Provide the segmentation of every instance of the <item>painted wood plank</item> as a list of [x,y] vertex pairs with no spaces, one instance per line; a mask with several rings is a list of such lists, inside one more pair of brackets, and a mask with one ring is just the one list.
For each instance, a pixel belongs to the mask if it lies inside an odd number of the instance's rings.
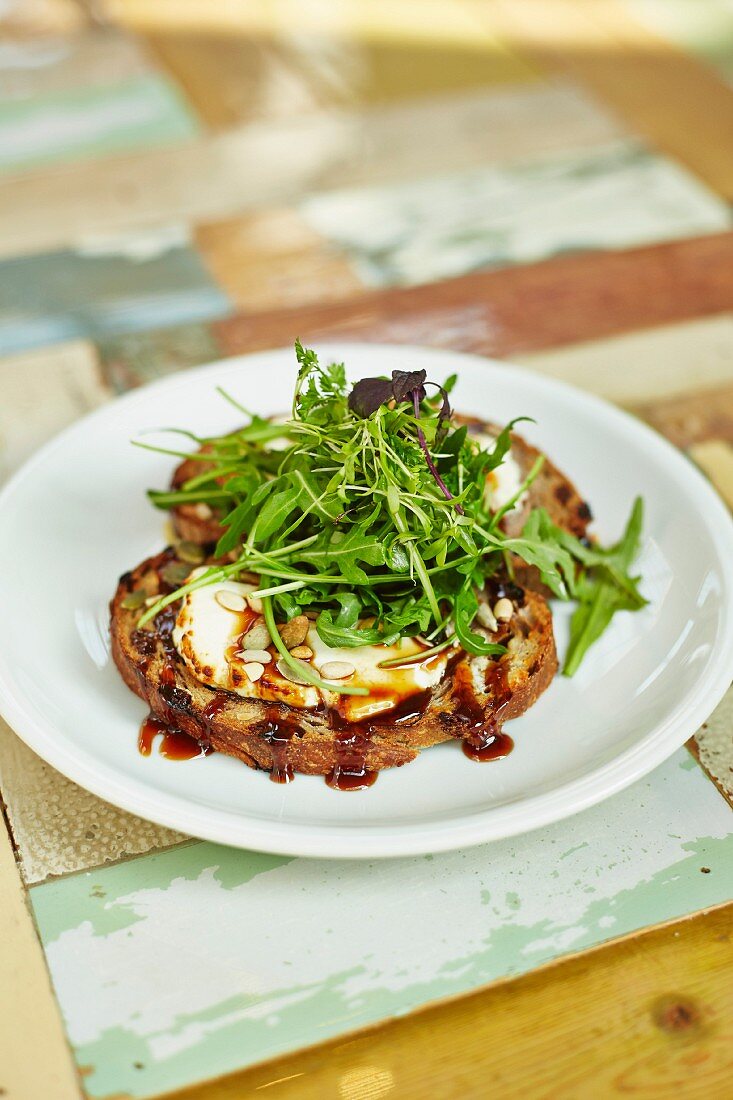
[[269,1089],[284,1100],[318,1100],[329,1095],[356,1100],[366,1097],[460,1096],[466,1100],[484,1100],[487,1094],[536,1100],[558,1097],[573,1100],[590,1096],[673,1095],[681,1100],[704,1100],[726,1093],[733,1068],[731,1057],[733,994],[730,932],[733,910],[731,906],[643,933],[461,999],[452,1000],[353,1037],[325,1044],[244,1072],[171,1094],[169,1100],[234,1100]]
[[363,291],[363,285],[344,255],[332,248],[293,211],[286,208],[261,212],[200,226],[196,230],[195,239],[204,260],[217,281],[238,306],[248,311],[256,311],[286,304],[291,307],[312,303],[347,299]]
[[0,172],[20,173],[31,168],[83,158],[102,157],[123,151],[174,145],[192,137],[197,129],[196,121],[172,83],[154,73],[147,73],[113,85],[70,89],[47,96],[0,103]]
[[197,138],[179,146],[82,162],[48,166],[41,171],[0,179],[0,257],[74,246],[96,235],[112,235],[149,227],[224,218],[259,205],[284,202],[323,179],[350,146],[350,126],[339,117],[310,118],[246,127],[223,134]]
[[119,238],[99,239],[83,251],[63,251],[0,261],[0,350],[7,353],[47,343],[88,336],[93,337],[227,315],[231,309],[228,298],[211,278],[196,252],[188,246],[185,232],[173,229]]
[[[442,176],[473,168],[509,165],[550,155],[594,149],[629,136],[618,121],[574,82],[560,79],[556,81],[425,97],[351,113],[358,144],[358,156],[345,159],[328,177],[326,187],[333,188],[414,180],[418,177]],[[435,149],[440,148],[440,159],[436,159]]]
[[592,3],[580,3],[575,0],[488,0],[480,9],[491,26],[542,69],[574,76],[660,150],[684,164],[717,193],[730,200],[733,196],[733,153],[729,136],[733,129],[733,90],[712,69],[640,24],[618,0],[596,0]]
[[0,24],[7,35],[36,35],[75,32],[88,24],[89,18],[82,5],[73,0],[7,0],[0,12]]
[[120,1093],[142,1097],[222,1073],[490,982],[531,970],[557,957],[730,898],[733,887],[729,806],[684,749],[654,773],[602,805],[538,832],[474,849],[420,858],[384,861],[376,868],[362,862],[294,859],[234,851],[208,844],[190,845],[32,887],[31,897],[71,1042],[80,1063],[93,1067],[84,1084],[91,1097]]
[[33,753],[0,718],[0,787],[24,879],[28,885],[43,881],[49,877],[89,870],[110,862],[180,843],[188,838],[176,832],[129,814],[96,797],[67,779]]
[[212,326],[224,351],[229,354],[289,344],[295,339],[354,339],[415,343],[511,358],[516,354],[573,344],[645,328],[733,311],[733,233],[726,233],[624,251],[566,257],[542,263],[467,276],[423,287],[374,292],[345,303],[235,317]]
[[131,36],[112,28],[98,27],[64,35],[37,35],[4,39],[0,52],[0,100],[15,101],[53,95],[86,86],[104,86],[118,83],[150,73],[152,69],[151,59]]
[[727,694],[713,713],[696,734],[692,747],[694,754],[716,784],[733,808],[733,687]]
[[[240,126],[216,138],[202,138],[183,149],[139,153],[136,157],[84,163],[33,174],[22,181],[0,181],[0,256],[76,243],[80,236],[162,221],[220,221],[259,205],[276,203],[279,196],[296,197],[305,189],[331,188],[375,181],[399,181],[435,172],[434,142],[441,142],[443,159],[454,170],[504,162],[553,151],[591,148],[619,137],[623,133],[613,120],[571,83],[561,82],[552,87],[515,88],[442,97],[361,111],[316,111],[296,121],[273,117],[264,130],[256,124]],[[3,215],[4,204],[27,219],[20,228],[15,219]]]
[[3,1024],[0,1028],[0,1094],[7,1100],[39,1100],[45,1098],[56,1100],[80,1100],[81,1094],[78,1078],[62,1026],[57,1004],[54,998],[43,953],[29,909],[9,836],[0,816],[0,922],[3,930],[0,942],[0,1008]]
[[107,400],[112,393],[103,380],[96,351],[89,342],[76,341],[35,351],[0,358],[0,483],[42,444],[75,420]]
[[[562,348],[515,356],[515,361],[591,391],[614,402],[627,405],[666,400],[689,394],[693,402],[707,400],[703,391],[713,390],[733,381],[733,314],[721,314],[621,335]],[[685,397],[674,406],[682,410],[687,402]],[[712,409],[716,403],[712,394],[708,400]]]
[[631,15],[655,32],[677,44],[681,49],[691,51],[715,66],[728,83],[733,83],[733,15],[728,0],[705,0],[704,5],[697,0],[623,0]]
[[307,222],[331,244],[345,250],[362,281],[371,286],[415,285],[508,264],[525,263],[564,253],[598,249],[620,248],[723,230],[732,224],[727,205],[674,164],[626,141],[596,149],[533,159],[527,162],[460,172],[448,170],[442,176],[402,184],[331,191],[306,197],[298,206]]
[[[179,835],[124,813],[71,783],[32,753],[0,719],[0,791],[26,881],[35,882],[47,877],[85,868],[181,840]],[[34,451],[67,425],[111,398],[113,392],[102,376],[97,354],[91,343],[75,342],[0,359],[0,483]]]
[[282,33],[271,36],[245,36],[219,32],[194,34],[168,31],[145,36],[159,58],[183,87],[203,118],[213,127],[223,128],[261,117],[282,117],[284,113],[439,95],[443,93],[535,81],[535,74],[529,65],[484,33],[479,49],[476,44],[442,43],[438,65],[432,44],[418,41],[370,41],[341,38],[336,42],[328,35]]
[[185,91],[202,119],[212,128],[221,130],[257,120],[287,117],[342,103],[343,97],[339,94],[340,74],[343,66],[348,70],[348,49],[333,73],[333,51],[328,43],[298,38],[278,42],[230,34],[193,34],[175,33],[151,33],[146,40],[166,71],[170,73]]
[[733,444],[733,385],[726,385],[713,390],[673,397],[667,400],[658,400],[636,406],[633,410],[683,450],[694,448],[712,441],[722,440]]
[[[733,441],[715,439],[711,439],[691,445],[688,452],[693,459],[707,475],[728,505],[733,509]],[[731,755],[731,764],[733,764],[733,749]]]
[[327,35],[335,38],[404,43],[422,42],[450,46],[459,44],[481,51],[487,42],[497,37],[470,0],[374,0],[366,6],[358,0],[342,0],[337,4],[303,4],[298,0],[251,0],[246,5],[234,4],[213,5],[207,0],[158,0],[153,7],[145,0],[100,0],[99,8],[115,22],[142,31],[166,28],[179,33],[189,31],[246,35],[292,35],[295,26],[300,34]]

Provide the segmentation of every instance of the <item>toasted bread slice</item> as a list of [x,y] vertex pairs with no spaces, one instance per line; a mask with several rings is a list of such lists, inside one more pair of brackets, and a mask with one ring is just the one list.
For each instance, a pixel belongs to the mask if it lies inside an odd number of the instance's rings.
[[[569,478],[556,467],[549,459],[545,458],[544,466],[535,480],[522,506],[515,509],[505,517],[503,525],[508,534],[515,536],[520,533],[532,508],[544,507],[555,524],[580,538],[584,537],[592,517],[591,510]],[[171,516],[175,531],[180,538],[206,546],[215,544],[223,532],[220,521],[222,516],[207,505],[185,504],[172,509]],[[523,478],[527,476],[540,452],[517,433],[513,433],[511,454],[517,463]],[[190,478],[206,471],[208,465],[199,460],[187,459],[176,468],[172,481],[172,488],[179,488]],[[500,430],[497,426],[478,419],[458,416],[456,422],[468,424],[469,431],[496,434]],[[523,574],[524,583],[529,583],[536,575],[525,570]]]
[[122,577],[111,603],[112,656],[127,685],[147,703],[153,716],[223,753],[238,757],[252,767],[280,773],[287,771],[326,775],[343,766],[374,772],[412,761],[420,749],[458,737],[479,750],[486,739],[497,734],[503,722],[524,713],[547,687],[558,669],[550,609],[541,595],[530,592],[518,597],[513,619],[490,638],[508,646],[501,658],[473,657],[460,651],[436,688],[407,700],[407,706],[366,723],[346,724],[325,705],[310,710],[245,698],[233,693],[208,687],[194,677],[172,643],[171,632],[178,609],[174,605],[158,615],[151,629],[137,629],[142,607],[129,610],[131,592],[142,591],[148,597],[169,590],[160,574],[175,558],[174,548],[169,548]]

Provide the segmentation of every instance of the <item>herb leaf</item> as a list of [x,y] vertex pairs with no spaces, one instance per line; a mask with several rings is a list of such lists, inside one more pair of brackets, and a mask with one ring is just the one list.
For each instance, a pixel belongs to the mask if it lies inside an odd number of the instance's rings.
[[[500,524],[506,507],[492,512],[485,492],[487,475],[508,457],[515,420],[499,432],[492,445],[484,450],[465,428],[453,426],[448,395],[456,378],[441,386],[428,380],[425,371],[393,371],[391,378],[366,378],[349,388],[343,364],[321,365],[315,352],[296,343],[298,371],[290,419],[280,424],[247,413],[230,394],[225,396],[248,420],[237,432],[194,441],[201,449],[188,456],[197,459],[196,475],[174,490],[150,493],[154,505],[166,509],[187,503],[208,503],[225,528],[214,553],[222,562],[194,583],[196,587],[247,571],[257,573],[269,625],[308,610],[324,643],[337,647],[387,644],[422,633],[435,645],[451,644],[454,637],[469,654],[492,656],[505,651],[474,625],[485,586],[516,555],[534,567],[557,598],[577,600],[565,673],[570,676],[617,610],[641,608],[645,601],[630,570],[638,545],[642,520],[641,503],[637,501],[621,541],[608,548],[582,543],[554,524],[543,509],[533,509],[520,536],[508,538]],[[186,585],[143,612],[143,622],[180,597]],[[518,493],[524,492],[539,468],[537,462]],[[329,690],[354,692],[329,684]]]

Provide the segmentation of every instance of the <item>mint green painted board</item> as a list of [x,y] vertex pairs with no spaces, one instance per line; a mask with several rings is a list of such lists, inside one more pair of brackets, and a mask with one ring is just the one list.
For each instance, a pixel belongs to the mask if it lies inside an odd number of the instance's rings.
[[520,838],[449,854],[371,863],[278,858],[198,842],[33,887],[30,894],[65,1023],[80,1066],[91,1067],[84,1086],[92,1098],[126,1093],[141,1098],[234,1070],[504,977],[623,934],[725,901],[733,895],[733,847],[731,810],[684,749],[649,777],[613,799],[570,820]]
[[0,172],[18,171],[26,168],[85,157],[92,157],[180,142],[199,132],[198,122],[175,85],[161,74],[149,73],[130,78],[108,86],[91,86],[31,99],[0,101]]

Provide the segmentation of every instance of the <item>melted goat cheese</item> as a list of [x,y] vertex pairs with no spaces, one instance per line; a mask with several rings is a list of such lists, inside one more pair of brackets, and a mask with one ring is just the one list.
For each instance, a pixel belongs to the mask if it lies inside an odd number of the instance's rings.
[[[252,626],[252,612],[230,612],[216,600],[217,593],[228,592],[245,597],[256,589],[253,585],[228,580],[203,587],[185,595],[173,632],[173,642],[190,671],[201,683],[236,693],[245,698],[286,703],[292,707],[313,708],[324,702],[330,706],[338,705],[339,711],[350,721],[358,721],[391,710],[405,698],[437,685],[446,672],[448,657],[445,653],[395,669],[382,669],[378,665],[386,659],[418,657],[424,647],[417,639],[405,639],[393,646],[367,646],[355,648],[331,648],[321,640],[313,623],[309,628],[305,644],[314,652],[309,665],[319,673],[325,664],[336,661],[347,663],[356,671],[340,683],[368,688],[367,696],[346,696],[324,691],[312,685],[293,683],[278,671],[279,655],[273,646],[267,647],[271,657],[259,679],[253,682],[246,676],[246,665],[239,656],[242,633]],[[193,580],[204,572],[204,568],[193,571],[188,579]]]
[[[486,488],[487,500],[491,511],[497,511],[505,506],[518,492],[525,479],[518,464],[510,449],[499,466],[488,473]],[[491,449],[496,441],[496,437],[484,432],[472,433],[471,437],[479,443],[482,449]],[[518,499],[510,511],[521,508],[527,499],[527,490]]]

